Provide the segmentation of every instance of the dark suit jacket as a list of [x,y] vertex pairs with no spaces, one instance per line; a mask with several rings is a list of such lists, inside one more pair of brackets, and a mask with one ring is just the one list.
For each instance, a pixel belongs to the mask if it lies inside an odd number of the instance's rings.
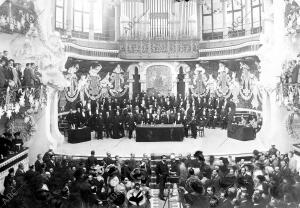
[[161,176],[163,177],[167,177],[169,174],[169,168],[167,163],[163,163],[161,160],[160,162],[158,162],[156,167],[155,172],[158,178]]
[[93,156],[89,156],[86,162],[87,169],[90,169],[90,167],[96,165],[97,163],[97,159]]
[[39,173],[42,173],[42,163],[41,162],[37,160],[35,163],[35,171]]
[[3,66],[0,66],[0,88],[1,88],[5,87],[7,83],[6,84],[6,80],[5,75],[3,70],[4,70]]
[[24,73],[24,85],[30,87],[34,86],[34,79],[33,75],[31,71],[31,69],[27,68],[25,68]]
[[4,74],[6,79],[9,80],[13,80],[13,76],[14,78],[12,70],[10,68],[6,67],[4,70]]

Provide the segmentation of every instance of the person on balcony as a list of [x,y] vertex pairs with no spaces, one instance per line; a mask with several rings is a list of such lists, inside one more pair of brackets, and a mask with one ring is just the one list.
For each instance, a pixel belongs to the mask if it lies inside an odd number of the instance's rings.
[[5,59],[0,59],[0,88],[4,88],[7,84],[4,71],[5,70],[4,67],[5,63],[6,65]]
[[28,63],[27,62],[26,67],[24,71],[24,85],[27,87],[33,87],[35,83],[34,74],[34,72],[32,68],[30,63]]
[[4,74],[7,81],[8,79],[8,85],[11,86],[15,86],[13,71],[15,69],[13,68],[14,60],[12,59],[10,59],[7,64],[6,69],[5,67]]

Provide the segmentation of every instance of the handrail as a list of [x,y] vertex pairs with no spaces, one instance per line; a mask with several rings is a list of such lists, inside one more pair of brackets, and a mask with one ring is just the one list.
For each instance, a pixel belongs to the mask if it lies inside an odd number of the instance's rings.
[[[231,156],[235,158],[238,157],[245,157],[252,156],[252,152],[248,153],[239,153],[221,154],[213,154],[213,156],[218,157],[227,157]],[[90,155],[77,155],[71,154],[73,155],[67,154],[63,154],[55,153],[55,156],[58,157],[70,157],[74,159],[75,158],[87,159]],[[107,156],[99,155],[95,155],[96,158],[101,160]],[[130,159],[130,156],[122,157],[124,156],[117,155],[122,159],[126,159],[124,160]],[[135,159],[141,159],[144,157],[140,156],[135,156]],[[206,155],[206,154],[203,155],[206,157],[208,157],[212,155],[210,154]],[[153,152],[150,156],[150,157],[155,154]],[[165,153],[161,153],[160,155],[164,154]],[[181,155],[185,156],[184,154]],[[149,155],[148,156],[149,158]]]

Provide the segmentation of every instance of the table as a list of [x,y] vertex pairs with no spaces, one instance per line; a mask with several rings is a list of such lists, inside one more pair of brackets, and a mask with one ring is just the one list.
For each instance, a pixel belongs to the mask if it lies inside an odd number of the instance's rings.
[[229,125],[227,129],[227,135],[230,139],[231,138],[242,141],[254,140],[256,136],[256,133],[254,128],[252,127],[243,126],[234,124],[230,125]]
[[138,125],[136,128],[136,141],[139,142],[152,142],[171,141],[183,141],[184,133],[184,129],[183,125],[166,124],[163,124],[159,125]]
[[91,129],[88,127],[80,129],[72,129],[68,130],[68,142],[71,143],[77,143],[89,141],[91,140]]

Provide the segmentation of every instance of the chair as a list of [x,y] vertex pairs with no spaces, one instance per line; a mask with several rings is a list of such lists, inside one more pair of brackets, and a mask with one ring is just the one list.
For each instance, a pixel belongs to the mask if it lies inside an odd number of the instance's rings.
[[204,137],[204,126],[199,126],[198,129],[199,135],[200,137]]

